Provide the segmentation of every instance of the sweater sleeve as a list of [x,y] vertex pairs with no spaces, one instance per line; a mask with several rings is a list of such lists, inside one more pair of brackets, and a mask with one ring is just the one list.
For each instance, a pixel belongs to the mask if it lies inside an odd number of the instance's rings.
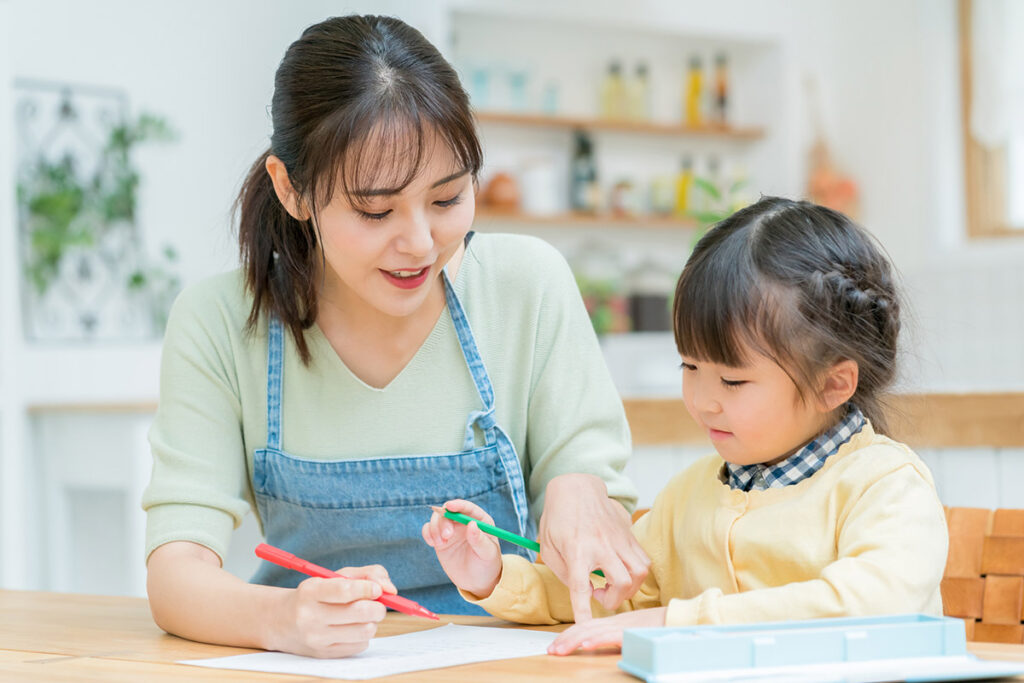
[[669,602],[666,625],[674,626],[700,624],[741,623],[826,617],[934,611],[937,589],[944,569],[948,540],[943,510],[932,486],[913,465],[907,463],[872,484],[857,500],[837,531],[837,559],[822,570],[820,578],[773,587],[726,595],[719,588],[709,589],[692,599],[674,599]]
[[[498,584],[489,597],[481,599],[465,591],[460,591],[464,599],[480,606],[495,616],[520,623],[535,624],[554,624],[574,621],[574,616],[568,589],[546,565],[531,562],[517,555],[506,554],[502,556],[502,573]],[[660,593],[656,573],[652,571],[635,594],[615,610],[609,611],[595,600],[591,600],[593,617],[609,616],[616,613],[661,606]],[[646,515],[633,526],[633,532],[649,554],[654,550],[651,535],[647,527],[650,515]],[[594,586],[600,587],[604,585],[604,578],[591,575]]]
[[146,558],[157,547],[170,541],[191,541],[208,547],[223,559],[231,533],[249,509],[246,461],[241,430],[241,410],[227,326],[200,286],[195,286],[179,295],[169,318],[162,352],[159,405],[149,436],[153,458],[153,466],[150,483],[143,495],[142,506],[147,513]]
[[530,468],[528,484],[532,499],[531,512],[538,520],[543,509],[543,495],[547,483],[556,476],[568,473],[587,473],[596,475],[605,482],[610,496],[618,500],[630,511],[634,509],[637,497],[635,488],[622,471],[631,452],[631,438],[621,399],[611,377],[573,275],[563,257],[548,244],[538,249],[531,271],[545,282],[537,314],[535,346],[537,355],[532,372],[527,421],[528,428],[526,441]]

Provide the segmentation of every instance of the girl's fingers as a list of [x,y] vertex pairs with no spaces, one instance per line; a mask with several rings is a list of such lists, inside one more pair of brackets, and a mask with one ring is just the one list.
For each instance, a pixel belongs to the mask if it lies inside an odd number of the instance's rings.
[[558,655],[567,655],[578,649],[585,651],[616,647],[621,647],[623,629],[607,623],[600,623],[595,621],[573,627],[567,630],[554,640],[548,650],[549,654]]
[[426,522],[421,529],[421,534],[424,540],[428,545],[432,547],[436,547],[432,539],[431,526],[430,522]]
[[467,525],[466,534],[466,539],[474,553],[480,559],[490,560],[495,556],[498,549],[496,539],[482,532],[475,521]]
[[444,503],[444,508],[453,512],[460,512],[468,516],[492,525],[494,524],[493,518],[485,511],[480,507],[472,502],[461,499],[454,499]]

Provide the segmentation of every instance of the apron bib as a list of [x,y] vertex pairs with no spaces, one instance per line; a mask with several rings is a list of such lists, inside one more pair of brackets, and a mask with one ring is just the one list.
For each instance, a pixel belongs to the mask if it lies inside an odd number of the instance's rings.
[[[283,451],[281,422],[284,328],[276,317],[270,320],[268,335],[267,446],[254,452],[254,492],[267,543],[329,568],[383,564],[400,594],[440,614],[486,614],[483,610],[463,600],[440,566],[433,549],[423,541],[420,530],[431,514],[428,505],[440,505],[448,499],[461,498],[477,503],[493,517],[496,525],[535,539],[536,527],[530,518],[522,470],[512,441],[496,423],[493,388],[463,309],[445,270],[442,274],[446,300],[466,363],[483,405],[467,417],[463,451],[444,454],[422,454],[353,460],[310,460]],[[250,581],[261,584],[293,588],[307,576],[264,561]],[[501,541],[502,553],[516,553],[533,561],[534,553]],[[483,445],[477,448],[474,427],[483,435]]]

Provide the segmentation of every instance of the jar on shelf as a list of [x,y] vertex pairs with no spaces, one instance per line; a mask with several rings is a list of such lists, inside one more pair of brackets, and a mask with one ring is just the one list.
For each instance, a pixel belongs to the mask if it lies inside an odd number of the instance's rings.
[[628,332],[631,327],[623,275],[623,268],[620,258],[621,250],[600,242],[586,242],[572,258],[571,263],[579,289],[595,332],[599,335],[610,333]]
[[671,304],[678,274],[659,261],[649,258],[640,263],[629,271],[626,281],[628,293],[628,306],[633,332],[659,332],[672,330]]

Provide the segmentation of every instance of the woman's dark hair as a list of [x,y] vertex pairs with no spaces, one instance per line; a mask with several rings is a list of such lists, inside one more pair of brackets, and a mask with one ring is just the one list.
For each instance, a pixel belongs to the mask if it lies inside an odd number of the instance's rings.
[[870,234],[841,213],[815,204],[775,197],[765,197],[717,224],[697,243],[678,281],[674,303],[674,333],[679,353],[696,359],[736,367],[746,365],[743,349],[748,347],[775,361],[794,381],[803,400],[815,390],[824,371],[843,359],[857,362],[859,373],[858,385],[852,400],[881,433],[887,427],[880,396],[895,377],[901,307],[890,262]]
[[[310,353],[302,332],[316,321],[322,258],[316,224],[317,208],[329,204],[338,186],[355,207],[366,203],[354,190],[382,187],[400,189],[408,185],[421,169],[432,136],[450,148],[459,167],[476,178],[482,164],[482,154],[469,101],[455,71],[421,33],[396,18],[374,16],[333,17],[306,29],[287,50],[276,72],[272,109],[271,147],[251,166],[234,206],[239,218],[238,233],[246,286],[254,298],[246,329],[252,333],[262,313],[277,316],[292,334],[303,362],[310,363]],[[278,199],[264,164],[271,153],[283,162],[300,204],[312,218],[300,221],[291,216]]]

